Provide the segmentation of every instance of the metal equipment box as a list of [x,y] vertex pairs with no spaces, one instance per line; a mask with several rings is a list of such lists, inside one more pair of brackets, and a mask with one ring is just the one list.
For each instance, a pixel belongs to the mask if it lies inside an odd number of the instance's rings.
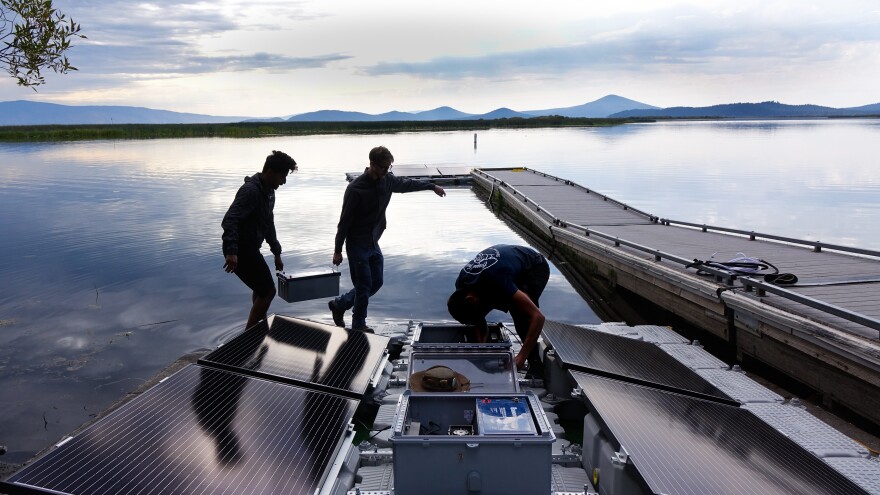
[[340,272],[332,271],[312,271],[308,272],[292,273],[278,272],[278,296],[288,302],[295,302],[313,299],[339,296]]
[[549,493],[551,486],[553,432],[536,396],[531,392],[520,394],[489,393],[476,396],[450,393],[416,395],[407,390],[401,397],[390,440],[392,445],[395,493],[401,495],[423,495],[461,493],[479,493],[484,495],[521,493],[536,494]]
[[484,339],[479,339],[476,327],[467,325],[421,325],[414,331],[412,349],[447,350],[469,350],[474,351],[497,350],[507,350],[511,348],[511,342],[506,327],[500,323],[488,323],[487,328],[487,334]]
[[[408,365],[409,373],[407,388],[415,393],[426,393],[449,392],[479,394],[491,392],[503,392],[510,393],[519,391],[518,378],[514,363],[514,357],[511,350],[503,351],[470,352],[459,349],[455,352],[451,351],[434,352],[414,350],[410,356]],[[430,380],[426,381],[426,374],[430,377],[428,370],[439,367],[447,368],[451,378],[454,372],[454,381],[444,384],[432,383]]]

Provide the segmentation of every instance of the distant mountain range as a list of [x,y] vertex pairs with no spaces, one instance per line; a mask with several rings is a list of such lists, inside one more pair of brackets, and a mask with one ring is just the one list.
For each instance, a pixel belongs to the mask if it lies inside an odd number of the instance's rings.
[[522,118],[556,115],[568,117],[595,118],[665,117],[676,118],[770,118],[880,115],[880,103],[851,108],[835,108],[812,105],[788,105],[777,102],[739,103],[701,107],[679,107],[661,108],[615,95],[609,95],[597,100],[577,106],[539,110],[517,111],[507,108],[500,108],[484,114],[469,114],[447,106],[419,112],[394,111],[378,114],[336,110],[324,110],[294,115],[285,119],[280,117],[262,119],[243,116],[214,116],[126,106],[73,106],[26,101],[0,102],[0,126],[31,125],[120,124],[177,124],[255,122],[333,122],[420,121]]
[[295,115],[286,120],[296,122],[321,122],[338,121],[361,122],[388,121],[425,121],[448,120],[469,120],[509,118],[529,118],[537,116],[558,115],[569,117],[604,118],[613,113],[630,110],[653,110],[659,108],[615,95],[609,95],[592,102],[572,107],[541,110],[517,111],[503,107],[484,114],[468,114],[447,106],[440,107],[430,110],[419,112],[405,112],[395,111],[379,114],[368,114],[364,113],[334,110],[325,110]]
[[121,124],[125,123],[156,124],[226,123],[242,121],[249,117],[222,117],[127,106],[73,106],[20,100],[18,101],[0,102],[0,126],[27,125],[65,125],[88,124]]
[[857,107],[841,108],[836,108],[813,105],[788,105],[773,101],[758,103],[741,103],[717,105],[705,107],[678,107],[647,109],[631,109],[610,114],[610,118],[645,117],[692,118],[706,117],[733,118],[772,118],[795,117],[820,117],[880,115],[880,103]]

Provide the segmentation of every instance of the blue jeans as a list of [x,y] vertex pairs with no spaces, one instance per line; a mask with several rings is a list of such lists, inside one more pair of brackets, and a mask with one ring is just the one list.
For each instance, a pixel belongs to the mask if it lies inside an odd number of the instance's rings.
[[367,309],[370,297],[376,293],[383,285],[384,257],[378,245],[374,247],[366,247],[347,244],[346,251],[349,261],[350,274],[353,285],[351,290],[335,299],[336,307],[343,310],[353,309],[352,322],[352,329],[366,326]]

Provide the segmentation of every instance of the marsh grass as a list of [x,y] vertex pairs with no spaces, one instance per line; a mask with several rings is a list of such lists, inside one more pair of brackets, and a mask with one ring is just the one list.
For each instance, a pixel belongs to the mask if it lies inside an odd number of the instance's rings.
[[522,128],[585,127],[610,126],[633,122],[647,122],[643,119],[601,119],[548,116],[529,118],[508,118],[487,120],[417,121],[348,122],[251,122],[212,124],[139,124],[4,126],[0,127],[0,142],[61,141],[145,139],[204,137],[243,138],[263,137],[277,135],[362,134],[405,132],[429,132],[459,130],[474,130]]

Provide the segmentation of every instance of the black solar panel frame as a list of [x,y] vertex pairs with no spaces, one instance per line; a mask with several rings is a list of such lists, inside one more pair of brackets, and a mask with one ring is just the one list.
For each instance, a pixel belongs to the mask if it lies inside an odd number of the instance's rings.
[[[729,396],[682,363],[652,343],[553,321],[546,321],[543,330],[543,338],[550,343],[565,369],[575,370],[619,380],[739,407],[739,402]],[[600,368],[585,362],[575,361],[590,353],[576,348],[581,345],[591,345],[589,351],[599,350],[609,352],[605,360],[615,363],[616,369]],[[646,372],[639,376],[622,372],[626,364],[630,366],[635,362],[641,370],[662,363],[665,367],[656,368],[653,375]],[[688,386],[701,384],[703,391],[694,389]],[[673,383],[672,378],[676,376],[681,380],[677,383]],[[657,378],[670,378],[666,383]],[[612,359],[612,352],[617,352],[617,356]]]
[[[244,443],[244,439],[221,445],[229,437],[235,438],[235,411],[229,421],[225,414],[231,394],[236,395],[236,403],[246,403],[250,413],[260,417],[239,422],[247,433],[253,433],[260,442],[260,433],[268,433],[270,428],[276,427],[275,435],[293,432],[301,435],[285,435],[270,446],[274,449],[260,458],[257,448],[246,452],[237,460],[246,464],[253,458],[262,460],[264,470],[281,467],[312,468],[312,480],[298,491],[296,486],[273,490],[258,490],[260,483],[246,485],[250,490],[238,486],[211,493],[260,494],[312,494],[329,480],[332,464],[350,438],[350,423],[359,404],[355,399],[201,366],[193,364],[184,368],[101,419],[0,483],[0,492],[11,494],[53,494],[66,493],[110,495],[120,493],[173,494],[194,492],[176,485],[165,489],[145,486],[144,470],[137,473],[126,472],[120,465],[150,456],[165,460],[183,457],[199,458],[190,447],[197,444],[198,435],[210,437],[215,443],[217,465],[210,476],[201,476],[213,482],[227,475],[228,463],[237,459],[228,452]],[[79,477],[93,484],[103,479],[111,479],[109,488],[88,489],[88,487],[50,485],[35,478],[44,475],[49,463],[59,463],[71,455],[74,461],[66,465]],[[208,395],[211,390],[199,387],[214,380],[223,380],[234,385],[233,390],[223,389],[214,406],[203,410],[196,399],[199,394]],[[308,442],[331,439],[314,461],[297,464],[291,454],[291,449],[309,446]],[[100,453],[98,448],[78,452],[80,446],[105,447],[102,467],[91,465]],[[286,478],[286,483],[300,483],[309,476],[310,472],[299,472]],[[177,421],[182,416],[195,418],[189,423],[170,420],[159,413],[169,409]],[[163,451],[148,449],[172,440],[181,446]],[[129,419],[143,417],[149,426],[139,429]],[[180,425],[189,425],[190,436],[173,434]],[[261,411],[263,404],[276,408],[288,405],[288,411]],[[139,442],[141,433],[147,433],[155,443]],[[211,437],[217,430],[208,430],[208,425],[221,425],[219,436]],[[175,479],[179,474],[169,468],[163,477]],[[330,436],[320,431],[321,427],[330,427],[336,434]],[[120,488],[122,482],[139,484],[136,492],[127,484]],[[147,468],[154,472],[163,466],[148,464]],[[119,449],[117,443],[108,443],[109,439],[126,442]],[[313,420],[300,424],[292,422],[296,418]],[[194,473],[205,466],[195,461]],[[327,410],[335,410],[341,413],[334,417]],[[319,429],[311,434],[303,433],[314,427]],[[154,407],[164,402],[169,407]],[[173,398],[190,398],[181,402]],[[159,456],[156,452],[166,453],[167,457]]]
[[[265,320],[245,331],[207,355],[197,361],[201,365],[308,388],[358,399],[362,398],[369,388],[370,384],[368,377],[375,373],[387,352],[388,338],[372,334],[349,330],[338,327],[282,315],[272,315]],[[358,339],[363,343],[369,343],[369,352],[362,355],[358,353],[359,347],[338,350],[333,354],[325,357],[333,363],[339,362],[341,367],[357,362],[360,357],[362,365],[369,366],[366,372],[350,373],[335,377],[330,383],[317,382],[308,377],[296,376],[289,367],[279,366],[277,362],[260,369],[248,365],[247,360],[256,349],[272,332],[276,332],[276,336],[292,337],[296,338],[296,347],[316,353],[326,350],[332,333],[345,333],[348,342]],[[358,384],[351,383],[354,375],[362,375]],[[241,353],[241,348],[250,349],[251,353]],[[302,339],[305,334],[310,338]],[[284,341],[277,344],[284,345]]]
[[[631,463],[650,493],[697,495],[737,493],[804,495],[808,494],[863,495],[867,492],[795,442],[760,419],[747,409],[572,370],[572,376],[579,387],[590,414],[597,415],[603,432],[617,448],[625,450]],[[718,472],[724,472],[724,478],[711,488],[703,485],[686,490],[665,485],[656,478],[671,479],[677,469],[688,476],[677,480],[696,480],[714,471],[705,464],[727,452],[735,462],[726,462]],[[772,474],[780,477],[780,470],[791,474],[792,483],[765,484],[748,491],[743,488],[744,481],[757,479],[743,474],[767,475]],[[678,436],[658,440],[663,431],[676,431]],[[616,399],[612,396],[621,397],[618,407],[609,405]],[[743,469],[743,464],[750,463],[755,469]],[[649,452],[643,445],[650,445],[656,452]],[[705,448],[708,440],[712,440],[712,449]],[[770,466],[765,460],[776,462]],[[652,403],[662,407],[651,408]],[[766,452],[772,447],[771,455]]]

